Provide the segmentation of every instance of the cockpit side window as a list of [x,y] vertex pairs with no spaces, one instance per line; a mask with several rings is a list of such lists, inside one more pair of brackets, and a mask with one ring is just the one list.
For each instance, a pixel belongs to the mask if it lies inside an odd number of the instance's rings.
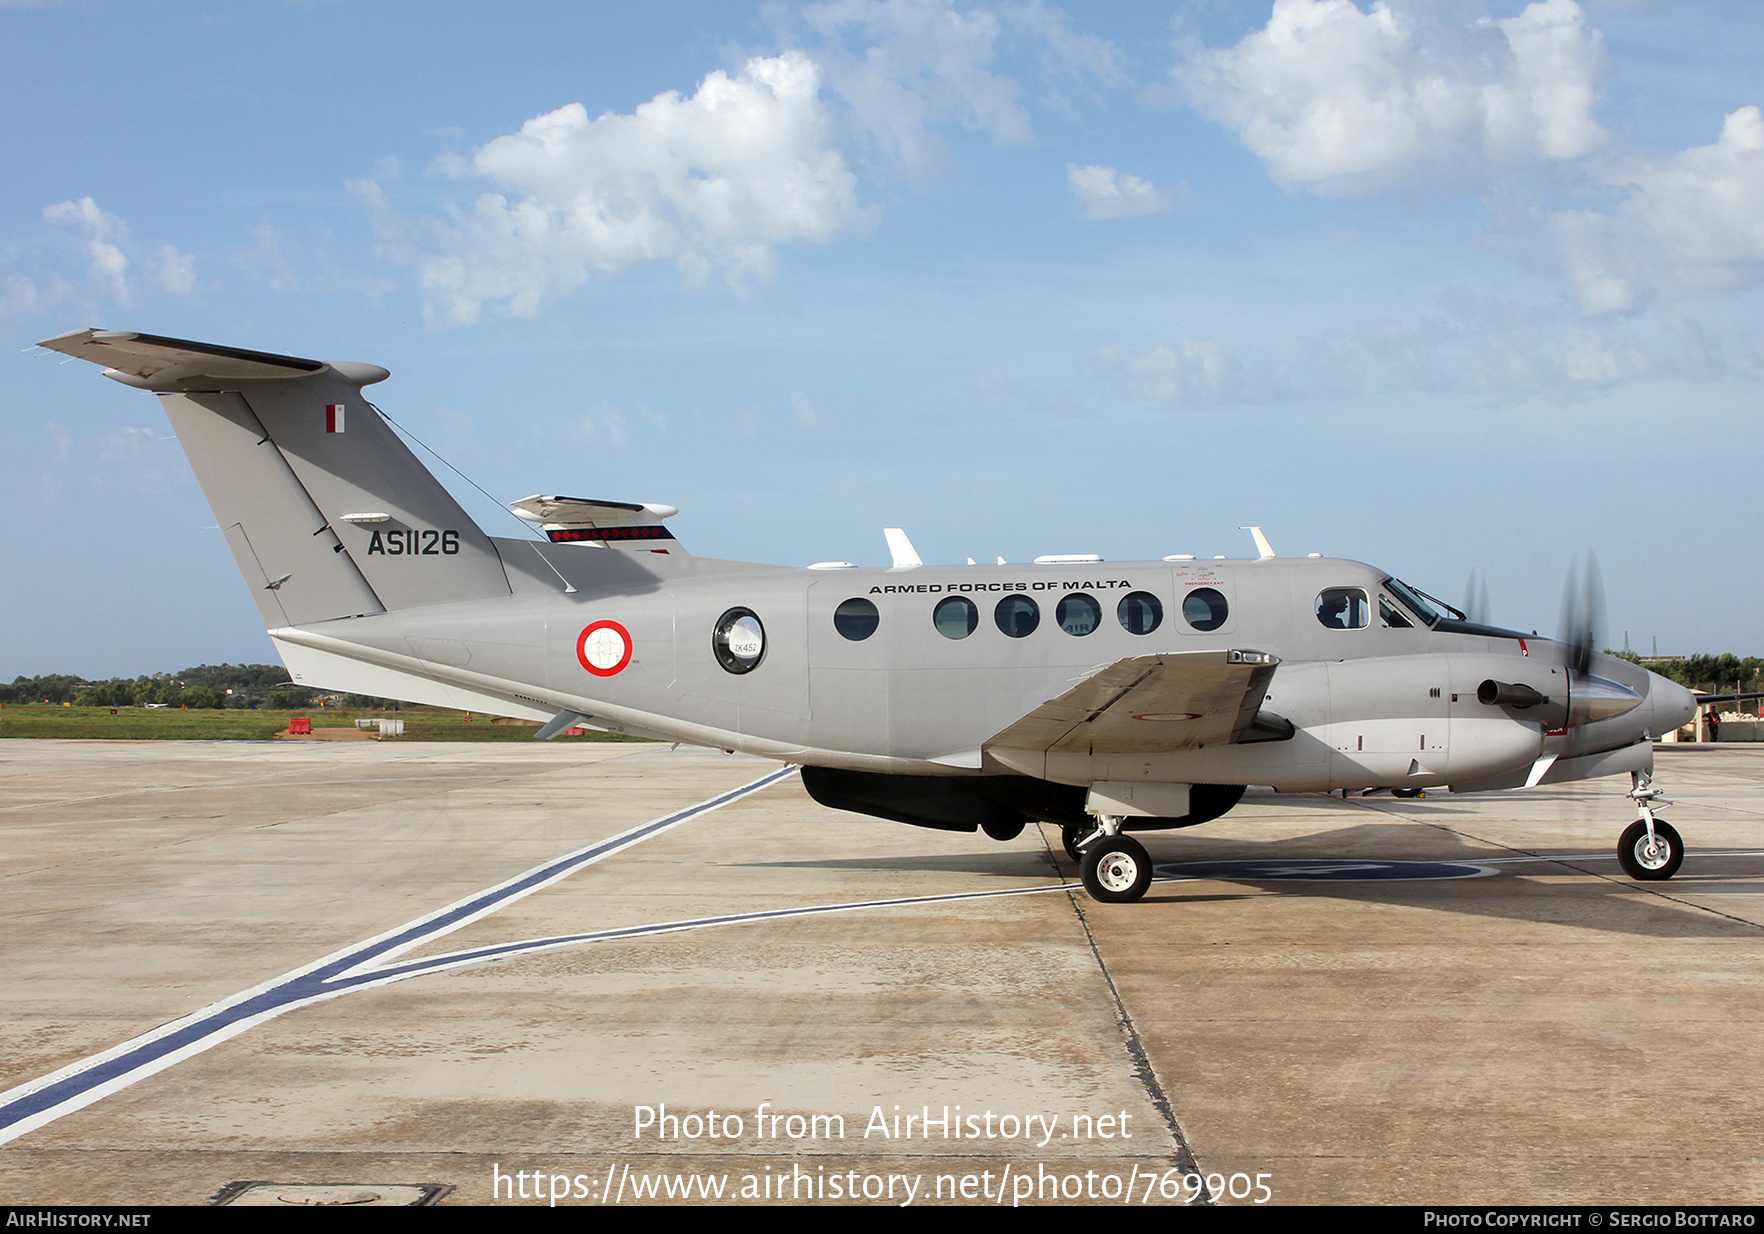
[[1413,623],[1404,615],[1399,607],[1391,601],[1389,597],[1382,595],[1378,598],[1381,624],[1384,628],[1404,629],[1413,628]]
[[1442,615],[1418,593],[1414,589],[1394,578],[1386,578],[1383,585],[1398,601],[1430,628],[1440,620]]
[[1332,629],[1357,629],[1366,627],[1369,619],[1369,607],[1366,592],[1359,588],[1328,588],[1319,593],[1315,602],[1315,612],[1320,624]]

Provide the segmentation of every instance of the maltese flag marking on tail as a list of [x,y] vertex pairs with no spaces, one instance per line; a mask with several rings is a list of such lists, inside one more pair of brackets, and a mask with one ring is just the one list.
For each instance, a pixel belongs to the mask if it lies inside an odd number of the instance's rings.
[[345,405],[339,404],[328,404],[325,409],[325,432],[341,434],[345,432]]

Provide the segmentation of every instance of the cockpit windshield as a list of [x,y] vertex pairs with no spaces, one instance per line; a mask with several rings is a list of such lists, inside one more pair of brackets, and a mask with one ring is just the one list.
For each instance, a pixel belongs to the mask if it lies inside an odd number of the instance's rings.
[[1415,590],[1393,577],[1384,580],[1383,587],[1387,590],[1431,628],[1441,619],[1442,615]]

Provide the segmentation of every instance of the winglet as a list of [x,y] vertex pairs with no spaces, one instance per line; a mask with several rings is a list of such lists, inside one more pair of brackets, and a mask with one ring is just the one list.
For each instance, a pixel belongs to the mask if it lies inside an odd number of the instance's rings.
[[1258,550],[1259,559],[1273,559],[1276,555],[1260,526],[1246,526],[1239,529],[1250,531]]
[[883,533],[890,550],[893,568],[914,568],[923,566],[923,562],[903,529],[897,528],[885,528]]

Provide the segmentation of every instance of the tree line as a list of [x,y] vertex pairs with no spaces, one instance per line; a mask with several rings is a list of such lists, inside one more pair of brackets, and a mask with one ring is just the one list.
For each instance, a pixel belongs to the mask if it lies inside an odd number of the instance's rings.
[[[321,692],[293,684],[282,665],[244,664],[199,665],[179,672],[144,675],[133,679],[118,677],[95,681],[72,675],[54,674],[32,677],[19,676],[9,684],[0,684],[0,704],[41,704],[108,707],[160,705],[205,709],[244,709],[299,710],[314,707]],[[375,708],[393,705],[386,700],[353,694],[343,696],[345,707]]]
[[1634,652],[1608,651],[1612,655],[1640,664],[1654,672],[1689,688],[1709,693],[1746,693],[1764,691],[1764,657],[1739,657],[1729,653],[1716,655],[1698,654],[1680,658],[1644,660]]

